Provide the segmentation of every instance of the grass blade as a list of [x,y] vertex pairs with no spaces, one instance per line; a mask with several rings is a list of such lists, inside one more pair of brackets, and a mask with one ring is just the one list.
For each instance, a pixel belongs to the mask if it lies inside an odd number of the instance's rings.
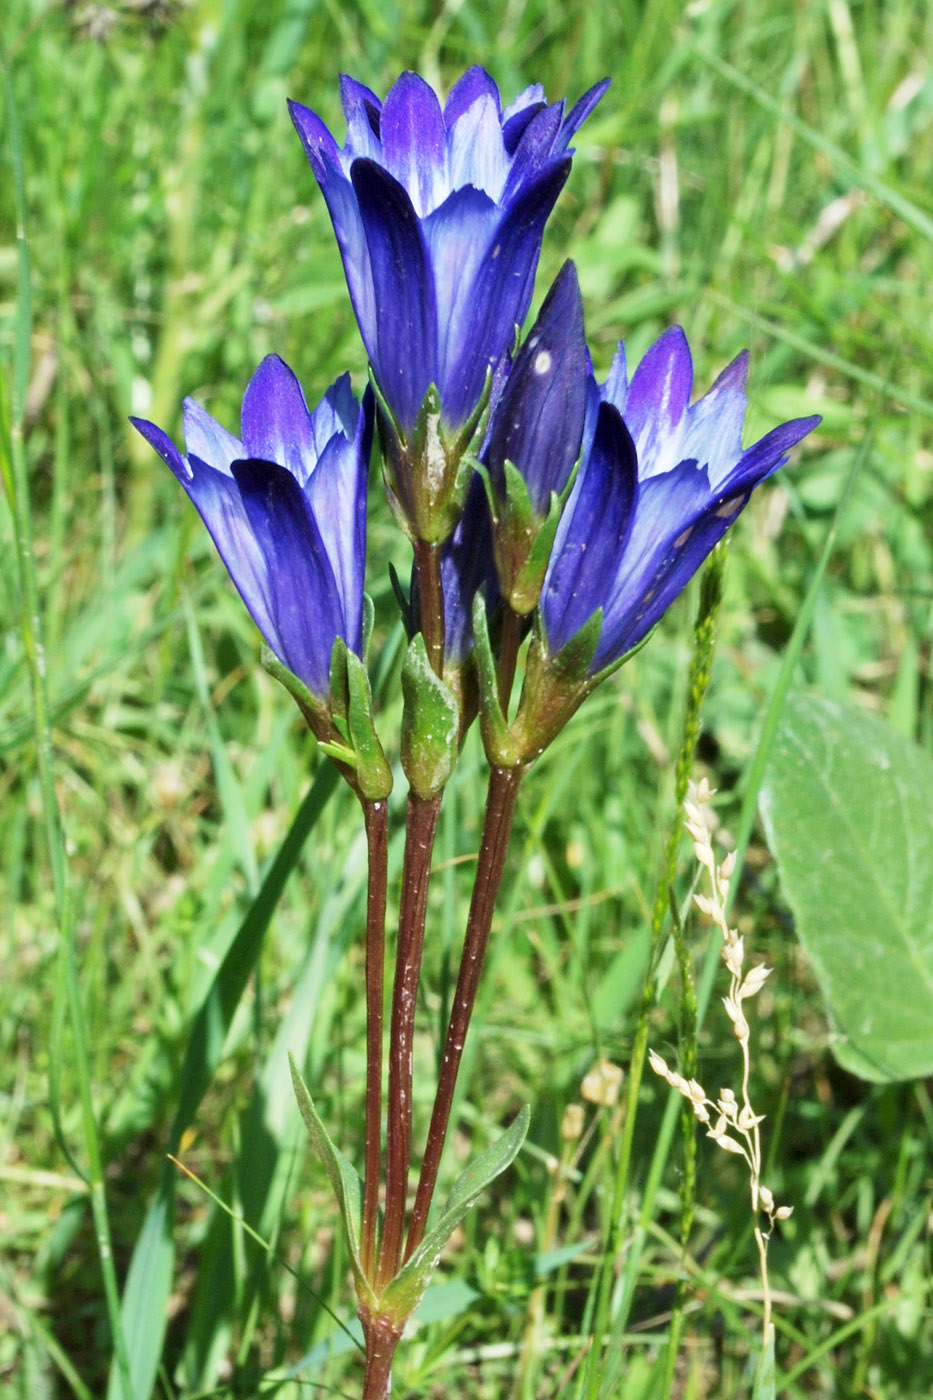
[[[329,763],[321,765],[284,841],[217,972],[206,999],[196,1019],[181,1076],[178,1105],[169,1137],[169,1153],[177,1153],[183,1133],[192,1121],[220,1060],[226,1035],[260,951],[263,938],[288,877],[295,866],[305,842],[337,784],[337,770]],[[174,1250],[171,1236],[176,1178],[174,1170],[168,1165],[147,1212],[145,1223],[131,1261],[123,1302],[123,1319],[127,1335],[133,1336],[133,1400],[147,1400],[154,1384],[165,1331],[165,1307],[170,1291]],[[116,1380],[112,1372],[108,1400],[117,1400]]]
[[[114,1347],[121,1394],[129,1400],[129,1364],[121,1323],[119,1300],[105,1190],[99,1130],[93,1102],[87,1037],[80,991],[62,826],[55,787],[41,611],[32,537],[31,511],[23,431],[31,336],[31,297],[24,168],[17,113],[5,48],[0,42],[0,56],[17,214],[18,294],[11,404],[7,399],[5,380],[0,375],[0,471],[12,518],[18,568],[21,634],[29,673],[44,828],[55,899],[61,969],[73,1037],[72,1054],[78,1083],[90,1198],[108,1316]],[[53,1045],[50,1059],[55,1060],[62,1047]],[[59,1122],[55,1130],[61,1141],[65,1136]]]

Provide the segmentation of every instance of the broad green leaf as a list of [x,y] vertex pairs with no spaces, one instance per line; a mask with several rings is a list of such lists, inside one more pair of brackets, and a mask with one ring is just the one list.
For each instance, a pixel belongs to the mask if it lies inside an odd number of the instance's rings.
[[773,748],[760,799],[766,832],[797,927],[823,993],[834,1030],[833,1050],[843,1067],[873,1082],[887,1082],[933,1074],[933,759],[877,718],[821,697],[799,694],[789,697]]
[[402,1321],[409,1317],[421,1301],[442,1250],[465,1215],[486,1187],[509,1167],[520,1149],[527,1134],[531,1110],[524,1105],[508,1129],[467,1167],[455,1183],[443,1213],[410,1258],[382,1294],[379,1305],[381,1311]]
[[292,1080],[300,1111],[312,1143],[321,1160],[335,1193],[342,1218],[358,1297],[375,1309],[377,1302],[364,1272],[359,1251],[359,1240],[361,1228],[361,1182],[354,1166],[334,1144],[317,1112],[310,1094],[293,1058],[289,1055]]

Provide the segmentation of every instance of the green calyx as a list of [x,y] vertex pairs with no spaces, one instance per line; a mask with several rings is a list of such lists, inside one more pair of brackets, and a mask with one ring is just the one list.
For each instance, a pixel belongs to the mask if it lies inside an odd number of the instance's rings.
[[[347,781],[362,798],[370,801],[383,800],[392,791],[392,774],[375,729],[372,697],[367,670],[363,660],[349,649],[341,638],[337,638],[332,649],[330,668],[330,695],[326,700],[312,694],[302,681],[286,668],[264,643],[262,651],[262,666],[292,694],[322,750],[337,764]],[[367,597],[364,606],[364,640],[367,644],[372,626],[372,604]]]
[[406,438],[392,412],[370,368],[370,380],[378,406],[377,419],[385,484],[390,505],[399,524],[411,540],[438,546],[450,537],[463,511],[474,465],[468,449],[479,431],[487,409],[491,386],[491,371],[487,373],[486,383],[479,403],[465,424],[452,433],[443,426],[439,391],[433,383],[427,390],[410,437]]
[[351,756],[349,761],[341,754],[333,753],[327,745],[322,745],[330,755],[354,770],[351,782],[362,798],[368,801],[379,801],[389,796],[393,783],[391,771],[375,728],[372,694],[366,664],[339,638],[335,641],[331,657],[331,693],[334,698],[332,714],[333,721],[342,739]]
[[500,702],[497,666],[489,636],[484,600],[478,594],[473,607],[474,648],[479,694],[480,725],[487,758],[494,768],[513,768],[531,763],[548,747],[603,675],[591,676],[590,669],[602,629],[602,613],[598,610],[577,634],[556,654],[549,655],[540,622],[536,622],[527,656],[524,680],[517,714],[510,725]]
[[525,761],[531,761],[542,753],[564,727],[597,682],[590,670],[602,630],[602,611],[598,609],[578,633],[555,655],[549,656],[540,622],[536,628],[528,654],[524,684],[513,731]]
[[510,728],[499,699],[497,669],[488,630],[485,599],[477,592],[473,605],[474,652],[479,696],[480,727],[485,751],[490,764],[493,768],[513,768],[520,765],[523,760],[520,746]]
[[401,750],[402,766],[413,792],[426,801],[435,796],[444,788],[455,767],[459,750],[460,730],[459,706],[455,695],[436,674],[429,661],[423,635],[419,633],[411,640],[402,671],[402,685],[404,702]]
[[504,496],[500,497],[492,483],[488,469],[478,466],[486,491],[493,523],[493,535],[498,575],[503,596],[517,614],[528,617],[539,601],[556,532],[566,496],[552,493],[546,514],[542,516],[536,512],[523,476],[511,462],[506,461],[503,467],[505,486]]
[[327,702],[312,693],[305,684],[282,663],[268,645],[263,641],[261,649],[261,662],[263,669],[287,689],[298,705],[310,728],[320,742],[325,742],[333,736],[333,725]]

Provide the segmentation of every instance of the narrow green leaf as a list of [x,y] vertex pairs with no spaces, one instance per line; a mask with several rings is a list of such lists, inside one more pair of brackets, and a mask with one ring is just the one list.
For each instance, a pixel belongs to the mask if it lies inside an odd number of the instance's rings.
[[184,1131],[191,1122],[217,1068],[228,1030],[259,955],[265,933],[289,875],[296,865],[303,846],[337,784],[337,772],[329,765],[321,765],[286,837],[218,970],[211,989],[194,1025],[181,1077],[178,1105],[169,1140],[169,1150],[175,1153]]
[[343,1222],[357,1294],[360,1300],[374,1309],[379,1305],[364,1272],[359,1251],[359,1239],[361,1227],[361,1181],[353,1165],[334,1144],[317,1112],[310,1094],[293,1058],[289,1055],[292,1080],[300,1111],[312,1143],[321,1160],[335,1193]]
[[776,1388],[775,1336],[773,1324],[768,1327],[768,1334],[757,1367],[751,1400],[775,1400]]
[[418,1305],[425,1292],[442,1250],[467,1212],[486,1188],[511,1165],[525,1140],[530,1120],[530,1108],[524,1105],[508,1129],[468,1166],[455,1183],[443,1213],[417,1249],[386,1289],[378,1302],[382,1312],[401,1321],[407,1319]]
[[[136,1243],[122,1297],[121,1312],[129,1361],[130,1393],[134,1400],[147,1400],[151,1394],[162,1349],[165,1305],[171,1291],[174,1265],[174,1246],[172,1233],[175,1199],[175,1170],[168,1167],[163,1178],[163,1184],[150,1205]],[[120,1373],[115,1367],[111,1372],[107,1394],[109,1400],[119,1400],[124,1393]]]
[[794,913],[797,930],[818,980],[834,1026],[833,1052],[845,1069],[879,1083],[933,1074],[933,826],[930,821],[933,763],[929,755],[876,717],[821,697],[797,694],[788,698],[760,797],[768,843],[777,860],[784,890]]

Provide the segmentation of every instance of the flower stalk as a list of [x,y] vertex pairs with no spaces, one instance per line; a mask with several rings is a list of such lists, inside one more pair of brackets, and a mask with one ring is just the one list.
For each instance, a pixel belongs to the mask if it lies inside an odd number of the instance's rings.
[[390,1035],[386,1146],[385,1208],[383,1233],[376,1276],[377,1293],[396,1275],[400,1263],[410,1163],[412,1123],[412,1070],[414,1025],[423,950],[431,861],[442,794],[423,799],[412,793],[409,797]]
[[496,902],[501,885],[519,790],[525,769],[517,767],[511,769],[493,768],[490,773],[482,838],[458,979],[448,1025],[431,1122],[404,1257],[409,1258],[421,1242],[424,1235],[449,1122],[458,1073],[487,948]]
[[367,1055],[364,1146],[365,1162],[360,1253],[364,1271],[370,1279],[374,1277],[378,1229],[379,1194],[381,1177],[383,1026],[383,1013],[388,833],[388,808],[386,800],[363,803],[368,852],[368,876],[365,969],[366,999],[366,1045]]

